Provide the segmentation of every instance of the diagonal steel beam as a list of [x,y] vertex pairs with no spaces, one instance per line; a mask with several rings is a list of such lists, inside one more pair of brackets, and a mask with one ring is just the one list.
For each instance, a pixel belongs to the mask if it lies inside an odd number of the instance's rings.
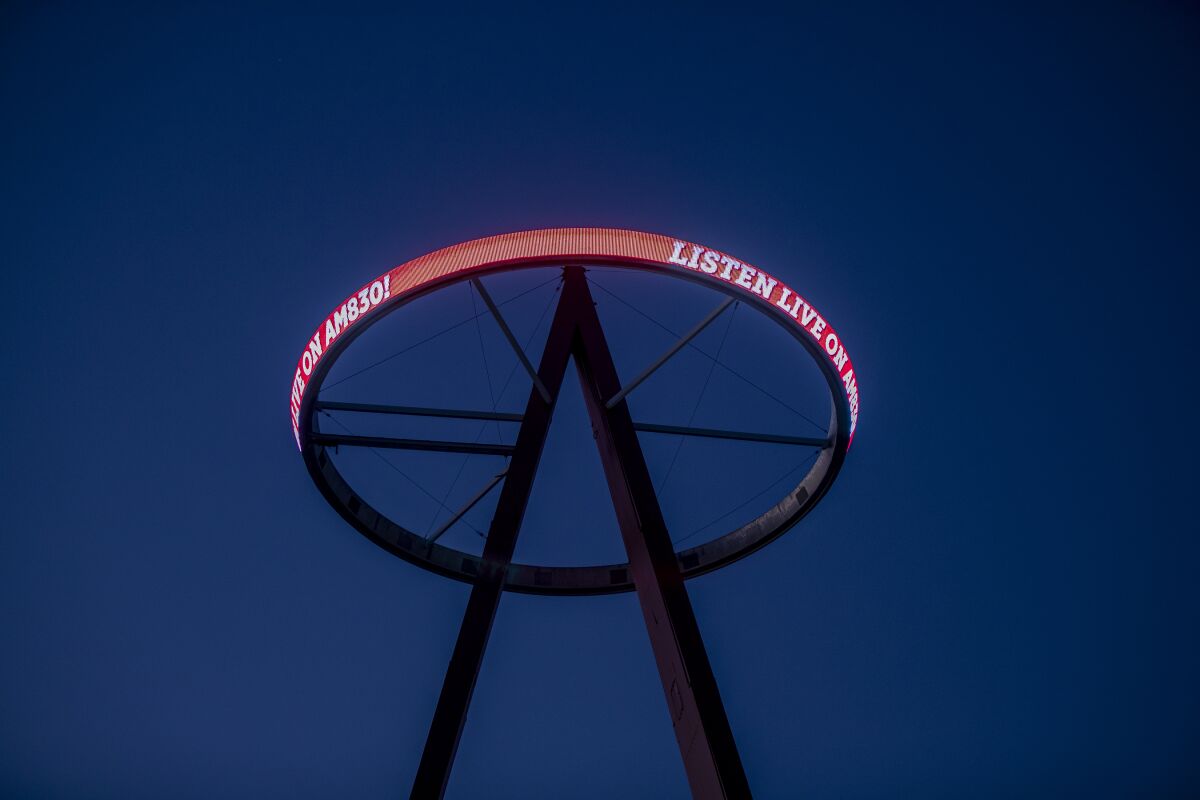
[[605,403],[606,407],[611,410],[616,406],[634,389],[644,381],[707,327],[712,322],[730,305],[734,302],[734,298],[727,298],[686,334],[676,342],[664,353],[627,384],[614,393]]
[[[604,403],[621,385],[593,303],[582,303],[575,357],[585,399],[630,566],[691,791],[694,798],[750,798],[750,788],[682,576],[627,405]],[[578,282],[587,291],[583,276],[568,269],[566,285]]]
[[491,297],[487,292],[480,280],[474,278],[470,281],[478,292],[526,371],[530,376],[536,388],[546,403],[551,403],[551,394],[528,359],[519,343],[508,326]]
[[[581,300],[578,291],[563,291],[544,349],[538,372],[539,380],[530,394],[507,473],[485,543],[480,572],[471,590],[463,620],[445,677],[411,793],[413,800],[437,799],[443,797],[479,671],[538,466],[558,393],[567,367],[575,331],[575,320]],[[544,396],[538,385],[548,393]]]

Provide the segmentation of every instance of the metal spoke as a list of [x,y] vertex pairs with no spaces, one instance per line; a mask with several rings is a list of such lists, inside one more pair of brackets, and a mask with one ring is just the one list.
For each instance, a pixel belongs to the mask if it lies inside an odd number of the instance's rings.
[[[528,348],[545,320],[546,316],[554,305],[555,298],[561,286],[562,280],[560,275],[559,285],[550,296],[532,331],[526,339],[524,347]],[[470,457],[466,455],[461,461],[454,477],[444,495],[442,506],[454,490]],[[498,400],[502,401],[509,386],[520,364],[514,364],[510,370],[498,395]],[[478,441],[482,436],[486,428],[486,423],[480,427],[472,441]],[[436,512],[427,528],[432,529],[437,520],[437,516],[440,512]]]
[[[747,377],[694,344],[688,344],[692,349],[743,382],[760,392],[780,405],[813,425],[823,432],[827,432],[826,428]],[[660,322],[644,311],[593,279],[589,276],[588,281],[609,296],[659,328],[674,336],[678,335],[675,331]]]
[[634,422],[634,428],[639,431],[667,434],[736,440],[805,446],[826,447],[831,446],[831,441],[824,438],[790,436],[764,433],[744,432],[649,423]]
[[498,308],[482,284],[478,279],[472,279],[471,283],[478,292],[512,348],[532,380],[543,400],[547,403],[551,402],[551,395],[525,354],[522,348],[509,327],[501,315]]
[[700,333],[726,309],[734,302],[734,298],[727,298],[712,311],[691,330],[676,342],[664,353],[621,389],[606,402],[606,408],[611,410],[639,385]]
[[490,411],[482,411],[403,406],[326,401],[316,402],[316,411],[341,411],[418,416],[483,420],[493,420],[507,422],[521,422],[523,418],[521,414]]
[[[477,317],[472,317],[455,323],[434,334],[389,355],[350,374],[329,383],[323,384],[322,390],[327,390],[358,376],[397,357],[417,348],[473,321]],[[506,305],[561,278],[555,277],[523,291],[516,295],[503,301],[498,305]]]
[[402,439],[383,437],[335,434],[314,432],[311,438],[314,444],[326,446],[355,446],[373,448],[479,454],[483,455],[508,456],[513,452],[513,446],[508,445],[413,439]]
[[447,521],[427,538],[430,543],[434,542],[478,503],[504,478],[507,472],[506,468],[494,476],[485,486],[462,507],[450,517]]

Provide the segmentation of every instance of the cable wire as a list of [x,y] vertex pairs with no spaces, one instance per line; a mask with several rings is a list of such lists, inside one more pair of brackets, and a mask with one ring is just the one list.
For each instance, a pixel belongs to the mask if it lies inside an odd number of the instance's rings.
[[[714,360],[710,363],[707,375],[686,424],[689,428],[693,423],[715,369],[716,364],[722,352],[732,326],[733,320],[740,302],[737,302],[731,311]],[[686,436],[680,435],[678,439],[671,459],[659,486],[655,491],[660,495],[665,488],[679,455]]]
[[[563,278],[559,277],[559,284],[551,294],[534,327],[523,345],[524,349],[528,349],[553,304],[555,297],[561,288]],[[447,500],[459,481],[471,454],[463,456],[455,476],[445,494],[443,501]],[[513,366],[502,387],[497,399],[501,401],[520,364],[519,360]],[[441,510],[435,510],[435,513],[427,529],[426,535],[431,532],[440,515]],[[484,421],[472,442],[478,442],[487,427],[487,423]],[[505,462],[508,463],[508,455]],[[479,535],[486,537],[483,533]],[[544,283],[539,286],[547,285]]]
[[[477,319],[481,313],[470,318],[462,320],[434,334],[335,381],[321,386],[322,391],[335,387],[382,364],[429,342]],[[557,280],[562,280],[558,275],[497,304],[499,306],[507,305],[524,296]]]
[[805,466],[819,454],[821,450],[816,450],[802,461],[787,472],[776,479],[765,488],[750,498],[683,537],[673,542],[677,546],[692,538],[748,505],[769,492],[776,486]]
[[[793,413],[815,426],[823,433],[828,434],[827,429],[777,396],[757,384],[731,367],[723,363],[689,341],[686,345],[714,362],[725,370]],[[588,281],[633,311],[678,339],[681,335],[605,287],[588,277]]]
[[[468,283],[470,297],[480,351],[491,403],[491,411],[496,412],[496,398],[492,381],[479,319],[480,315],[475,300],[475,287],[473,283]],[[499,422],[495,422],[497,442],[502,442],[502,437]]]
[[[367,447],[373,454],[407,480],[415,487],[441,507],[453,513],[457,510],[451,509],[414,479],[384,456],[375,448]],[[321,413],[338,425],[350,435],[354,435],[352,430],[328,411],[322,411]],[[481,536],[485,535],[465,520],[461,521]]]

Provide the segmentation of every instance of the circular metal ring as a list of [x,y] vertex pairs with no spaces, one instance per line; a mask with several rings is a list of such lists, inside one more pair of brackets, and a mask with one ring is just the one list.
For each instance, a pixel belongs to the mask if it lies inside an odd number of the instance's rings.
[[[750,522],[712,540],[676,553],[681,572],[686,579],[709,572],[743,557],[772,541],[799,521],[823,496],[838,474],[857,427],[859,404],[857,378],[841,339],[824,318],[796,292],[773,277],[720,251],[672,237],[619,229],[569,228],[520,232],[484,238],[445,248],[402,264],[364,286],[332,312],[310,338],[300,358],[291,387],[290,412],[293,434],[311,477],[330,504],[358,531],[389,552],[426,569],[471,584],[482,568],[480,557],[432,542],[392,521],[360,497],[340,474],[325,446],[312,441],[318,430],[315,404],[322,382],[341,352],[375,322],[412,300],[459,281],[508,270],[559,265],[614,266],[692,280],[746,302],[784,327],[808,350],[826,378],[833,401],[827,441],[806,476],[775,505]],[[627,564],[584,566],[542,566],[513,563],[507,567],[505,590],[548,595],[585,595],[623,592],[634,589]]]

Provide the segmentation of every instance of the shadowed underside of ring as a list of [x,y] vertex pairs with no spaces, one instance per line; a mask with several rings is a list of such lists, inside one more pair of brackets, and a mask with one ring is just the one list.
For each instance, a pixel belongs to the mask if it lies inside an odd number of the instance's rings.
[[[525,367],[532,389],[554,406],[538,374],[537,354],[523,352],[486,290],[483,279],[502,272],[545,267],[616,267],[691,281],[731,297],[637,376],[622,376],[621,391],[601,399],[610,410],[735,300],[752,308],[778,324],[801,344],[823,375],[832,401],[827,435],[811,439],[633,422],[638,431],[807,445],[817,449],[815,460],[800,482],[756,518],[709,541],[675,553],[683,577],[703,574],[748,555],[788,530],[813,508],[835,480],[858,424],[858,382],[843,343],[826,320],[794,290],[759,269],[713,249],[670,237],[623,230],[575,228],[509,234],[452,246],[394,268],[347,299],[319,326],[304,350],[294,376],[290,404],[293,432],[311,477],[330,504],[358,531],[394,555],[437,573],[473,584],[487,569],[505,569],[504,589],[535,594],[583,595],[622,592],[635,588],[628,565],[562,566],[523,564],[491,565],[481,557],[438,543],[449,523],[427,537],[406,528],[369,503],[336,466],[333,450],[354,447],[511,455],[513,446],[352,436],[320,429],[320,414],[327,411],[458,416],[523,424],[520,415],[320,401],[321,384],[338,358],[355,339],[384,317],[401,311],[408,302],[463,281],[471,281]],[[502,471],[481,495],[506,479]]]

